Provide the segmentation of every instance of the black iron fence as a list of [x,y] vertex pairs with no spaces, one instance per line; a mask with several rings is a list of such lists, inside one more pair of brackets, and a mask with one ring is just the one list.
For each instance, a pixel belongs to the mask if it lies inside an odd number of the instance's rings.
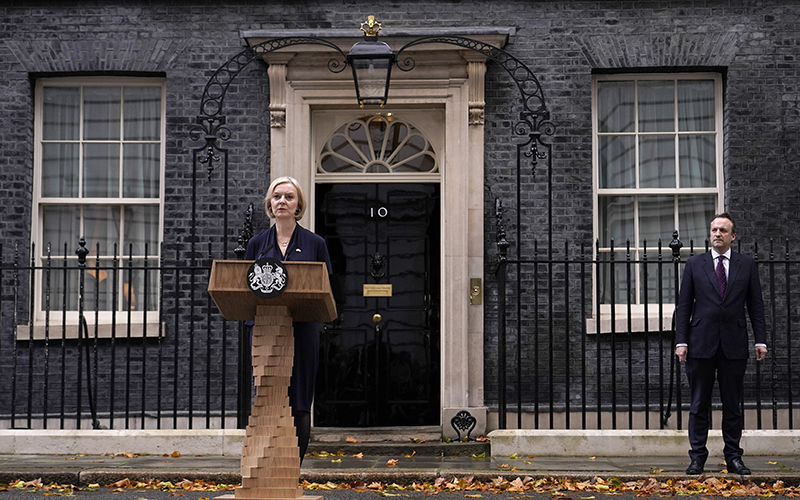
[[[79,256],[65,245],[59,252],[46,251],[36,260],[36,249],[0,248],[0,408],[0,428],[232,428],[245,426],[251,388],[247,335],[241,323],[224,321],[206,291],[213,253],[209,247],[202,258],[159,247],[158,252],[98,257],[99,250]],[[683,263],[695,250],[661,248],[636,254],[626,248],[608,252],[585,245],[576,247],[565,243],[561,250],[535,251],[529,260],[501,260],[494,294],[487,295],[487,343],[497,342],[498,361],[486,360],[486,393],[500,395],[488,404],[498,410],[500,427],[621,428],[681,428],[688,397],[681,365],[675,361],[671,319]],[[793,333],[800,318],[800,259],[785,245],[770,241],[767,248],[737,248],[758,258],[766,308],[770,353],[765,363],[749,363],[744,404],[747,428],[793,428],[800,382],[792,360],[800,342]]]
[[[497,326],[497,359],[487,361],[487,392],[497,391],[498,427],[506,428],[657,429],[667,427],[681,429],[689,398],[685,377],[674,353],[674,313],[684,262],[691,256],[709,248],[682,247],[675,234],[672,243],[634,253],[629,243],[621,248],[605,248],[564,244],[563,248],[553,249],[533,243],[530,259],[504,259],[505,244],[502,227],[497,236],[501,259],[495,276],[497,316],[488,320]],[[757,258],[766,312],[769,354],[764,362],[749,361],[743,403],[746,428],[794,428],[794,413],[798,412],[800,374],[793,366],[793,355],[800,343],[794,332],[800,320],[798,289],[800,282],[800,258],[791,254],[788,241],[780,243],[770,240],[766,248],[734,246]],[[722,407],[715,393],[714,409]]]
[[91,254],[81,243],[78,252],[66,245],[57,254],[49,249],[37,260],[34,246],[23,253],[17,246],[11,253],[0,247],[0,284],[0,366],[4,374],[0,379],[0,428],[228,428],[243,427],[249,410],[250,380],[249,342],[242,343],[245,333],[240,323],[224,321],[206,291],[211,265],[210,257],[200,261],[177,250],[166,256],[163,249],[151,256],[146,247],[143,255],[115,255],[98,257],[99,250]]

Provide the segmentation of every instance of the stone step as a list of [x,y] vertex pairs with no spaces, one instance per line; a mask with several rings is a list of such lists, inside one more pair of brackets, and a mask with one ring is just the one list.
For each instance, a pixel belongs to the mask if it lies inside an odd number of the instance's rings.
[[332,454],[342,453],[346,456],[352,456],[361,453],[366,456],[385,456],[393,458],[400,458],[408,456],[482,456],[489,457],[491,454],[489,442],[458,442],[446,443],[441,441],[420,443],[387,441],[387,442],[350,443],[340,442],[317,442],[311,441],[308,446],[307,454],[326,452]]

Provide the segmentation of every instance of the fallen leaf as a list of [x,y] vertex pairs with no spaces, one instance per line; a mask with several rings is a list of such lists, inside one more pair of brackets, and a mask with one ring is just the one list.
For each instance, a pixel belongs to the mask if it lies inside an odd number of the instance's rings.
[[182,457],[182,454],[176,450],[171,454],[169,455],[174,458],[178,458]]
[[360,452],[360,453],[353,455],[352,456],[352,457],[359,458],[363,458],[363,452]]
[[399,462],[399,460],[395,459],[389,459],[386,464],[388,466],[397,466]]
[[360,443],[360,441],[354,437],[350,436],[351,437],[347,437],[345,441],[348,443]]

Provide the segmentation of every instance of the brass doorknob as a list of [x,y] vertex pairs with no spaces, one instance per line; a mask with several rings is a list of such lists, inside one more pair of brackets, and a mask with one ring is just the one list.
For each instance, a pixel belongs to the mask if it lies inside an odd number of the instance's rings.
[[376,324],[380,322],[382,320],[382,316],[379,314],[374,314],[372,318],[373,322]]

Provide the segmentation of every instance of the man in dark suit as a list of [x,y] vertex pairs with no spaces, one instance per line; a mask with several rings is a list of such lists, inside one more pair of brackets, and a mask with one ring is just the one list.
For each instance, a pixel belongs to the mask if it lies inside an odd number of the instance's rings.
[[755,355],[757,361],[762,361],[767,354],[764,308],[759,277],[755,260],[748,256],[730,251],[736,236],[735,225],[729,213],[716,214],[710,224],[711,251],[690,258],[686,263],[677,310],[676,339],[676,354],[681,362],[685,362],[691,397],[688,431],[691,448],[689,455],[691,462],[685,473],[692,475],[702,474],[708,454],[706,445],[709,426],[713,385],[716,376],[723,408],[722,431],[727,469],[730,473],[748,475],[750,471],[742,460],[743,449],[739,446],[744,421],[741,406],[744,378],[749,350],[745,310],[749,315],[755,339]]

